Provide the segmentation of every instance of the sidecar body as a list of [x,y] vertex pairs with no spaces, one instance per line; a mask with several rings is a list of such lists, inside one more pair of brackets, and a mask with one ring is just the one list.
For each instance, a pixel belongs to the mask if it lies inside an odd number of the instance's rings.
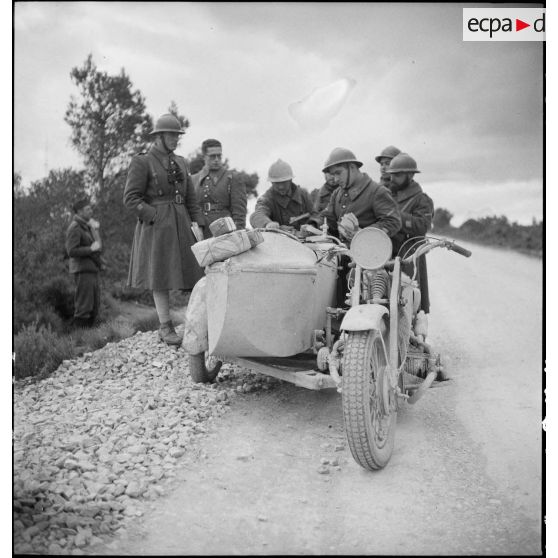
[[326,247],[322,245],[303,244],[286,236],[274,233],[263,233],[265,241],[253,249],[221,262],[217,262],[207,268],[207,298],[209,353],[213,354],[240,357],[284,357],[298,354],[312,348],[314,330],[324,329],[326,317],[325,308],[334,304],[337,273],[337,261],[319,260]]

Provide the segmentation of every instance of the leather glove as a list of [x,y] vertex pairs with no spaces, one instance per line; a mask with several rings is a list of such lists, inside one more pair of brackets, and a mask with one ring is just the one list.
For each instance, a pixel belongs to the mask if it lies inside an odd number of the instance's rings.
[[338,222],[338,229],[341,236],[348,240],[352,240],[354,236],[360,229],[357,217],[352,213],[347,213],[341,217],[341,218]]
[[274,221],[270,221],[270,222],[266,224],[265,229],[279,229],[280,227],[279,223],[278,223]]

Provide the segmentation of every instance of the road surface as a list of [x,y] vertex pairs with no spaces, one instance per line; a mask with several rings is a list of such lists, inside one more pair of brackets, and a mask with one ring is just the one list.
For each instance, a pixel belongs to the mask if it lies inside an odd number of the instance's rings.
[[[399,413],[394,453],[386,469],[376,472],[365,471],[353,461],[344,436],[340,395],[334,392],[313,392],[284,383],[272,391],[247,394],[233,403],[230,412],[218,420],[199,457],[188,459],[177,477],[174,492],[154,503],[150,511],[130,525],[127,533],[106,546],[89,549],[102,554],[426,554],[486,554],[531,555],[541,553],[542,503],[542,261],[508,251],[463,244],[474,252],[470,259],[439,249],[428,256],[431,292],[430,343],[443,355],[451,380],[431,389],[415,406],[408,405]],[[322,465],[323,458],[338,465]]]

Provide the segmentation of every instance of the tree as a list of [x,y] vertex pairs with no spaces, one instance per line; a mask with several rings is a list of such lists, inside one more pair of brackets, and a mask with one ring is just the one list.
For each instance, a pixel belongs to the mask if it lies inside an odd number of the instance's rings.
[[18,198],[23,197],[25,193],[22,184],[22,177],[20,173],[18,172],[14,172],[13,175],[13,192],[14,198]]
[[[257,188],[259,181],[258,173],[248,173],[242,170],[230,169],[228,158],[223,163],[224,167],[234,173],[239,180],[245,184],[248,199],[249,198],[258,196]],[[204,166],[204,157],[200,148],[186,158],[189,170],[191,174],[197,174]]]
[[446,229],[451,227],[451,219],[453,218],[453,214],[444,208],[437,208],[434,213],[433,220],[433,228],[436,230],[441,230]]
[[174,115],[179,121],[181,125],[181,126],[185,131],[190,125],[189,120],[183,115],[179,114],[178,108],[177,105],[174,100],[172,100],[168,110],[169,113]]
[[81,68],[75,67],[70,74],[72,81],[79,87],[80,99],[72,96],[65,114],[65,120],[72,129],[71,141],[73,145],[83,157],[89,178],[100,195],[104,195],[108,175],[114,175],[126,165],[131,154],[146,146],[153,123],[151,117],[146,113],[145,100],[138,90],[132,90],[132,83],[123,68],[119,75],[111,76],[98,70],[90,54]]

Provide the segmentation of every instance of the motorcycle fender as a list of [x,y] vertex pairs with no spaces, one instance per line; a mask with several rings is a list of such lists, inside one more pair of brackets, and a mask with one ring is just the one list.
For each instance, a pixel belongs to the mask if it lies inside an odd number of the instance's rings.
[[361,331],[375,329],[381,331],[382,329],[382,317],[389,312],[386,307],[376,304],[364,304],[350,308],[344,317],[340,326],[342,331]]

